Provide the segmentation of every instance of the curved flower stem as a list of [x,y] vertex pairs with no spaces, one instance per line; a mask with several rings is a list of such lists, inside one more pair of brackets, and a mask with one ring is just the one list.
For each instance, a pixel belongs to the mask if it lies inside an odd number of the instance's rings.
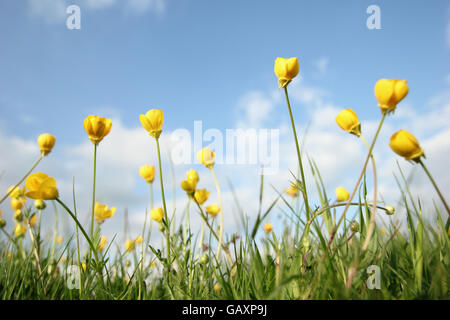
[[161,159],[160,151],[159,140],[158,138],[155,138],[156,142],[158,158],[159,169],[160,177],[160,183],[162,198],[164,213],[164,218],[166,222],[167,226],[166,234],[167,250],[167,256],[168,280],[170,286],[171,261],[170,244],[170,224],[167,212],[166,206],[164,189],[163,180],[162,170]]
[[218,247],[216,255],[216,259],[219,259],[223,238],[223,215],[222,200],[220,188],[216,175],[213,168],[211,167],[210,169],[214,180],[218,196],[219,204],[220,212],[219,210],[220,220],[219,234],[218,243]]
[[425,165],[421,159],[420,158],[418,162],[419,162],[427,175],[432,183],[446,210],[449,216],[450,216],[450,209],[445,199],[441,193],[435,181]]
[[44,156],[42,153],[30,169],[19,181],[15,186],[4,195],[0,201],[0,205],[18,186],[19,186],[28,176],[34,169],[37,166]]
[[374,138],[371,145],[370,146],[369,151],[359,177],[350,197],[340,218],[337,225],[336,226],[333,230],[327,245],[327,249],[330,247],[332,242],[339,227],[343,220],[352,200],[356,193],[359,185],[364,174],[367,166],[368,162],[372,155],[372,151],[374,147],[375,143],[380,132],[386,116],[386,113],[384,113],[381,119]]
[[92,201],[91,221],[90,230],[90,238],[93,239],[94,227],[94,218],[95,212],[94,214],[95,206],[95,198],[96,178],[96,164],[97,148],[97,144],[94,144],[94,154],[93,173],[93,182]]
[[297,154],[300,170],[302,182],[302,192],[305,205],[306,217],[308,220],[309,218],[309,206],[306,188],[306,184],[303,167],[302,162],[300,149],[299,145],[295,126],[291,108],[289,99],[288,95],[287,86],[285,86],[284,89],[285,94],[291,122],[292,127],[295,141]]

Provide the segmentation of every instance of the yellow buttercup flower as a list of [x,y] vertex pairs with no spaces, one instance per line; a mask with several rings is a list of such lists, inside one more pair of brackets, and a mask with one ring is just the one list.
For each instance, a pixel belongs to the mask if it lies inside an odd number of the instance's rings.
[[129,252],[135,249],[135,244],[136,244],[134,240],[127,240],[125,244],[126,251]]
[[340,187],[336,188],[336,200],[339,202],[347,201],[349,199],[350,195],[348,191],[344,188],[343,187]]
[[26,227],[21,224],[16,224],[15,229],[14,227],[14,232],[17,237],[20,237],[24,235],[26,231]]
[[273,229],[273,228],[272,224],[268,222],[268,223],[265,224],[263,228],[264,228],[264,230],[268,235]]
[[31,218],[27,220],[27,224],[31,225],[29,226],[33,228],[35,226],[37,218],[37,215],[35,214],[33,214]]
[[37,141],[42,155],[45,156],[49,154],[53,148],[55,144],[56,139],[55,136],[52,135],[47,133],[44,133],[39,136]]
[[187,175],[187,180],[192,181],[196,186],[199,181],[199,176],[197,172],[193,169],[191,169],[187,172],[186,177]]
[[60,236],[59,235],[56,239],[56,242],[59,244],[63,242],[63,238]]
[[95,218],[98,224],[100,224],[104,222],[104,220],[109,218],[113,217],[116,210],[116,208],[112,206],[110,210],[107,205],[96,202],[94,208],[94,210]]
[[55,179],[49,176],[44,173],[39,172],[31,175],[26,179],[25,186],[29,190],[25,195],[30,198],[35,199],[48,200],[52,200],[57,199],[59,195],[58,196],[57,184]]
[[298,183],[292,183],[290,187],[286,189],[285,190],[284,192],[288,195],[294,198],[299,196],[299,188]]
[[201,205],[208,200],[210,193],[207,189],[197,189],[196,191],[195,189],[194,197],[197,202]]
[[299,72],[299,60],[295,57],[290,58],[278,58],[275,60],[274,71],[278,78],[279,88],[283,88],[289,84],[293,78],[297,76]]
[[155,167],[151,165],[145,165],[140,167],[139,172],[140,176],[145,179],[148,184],[149,182],[149,184],[153,182],[155,173]]
[[82,271],[85,272],[87,268],[87,266],[85,262],[82,262],[81,267],[82,267]]
[[101,142],[106,135],[108,135],[111,129],[112,125],[111,119],[106,118],[93,115],[89,115],[83,122],[84,128],[88,134],[89,138],[94,145],[96,145]]
[[214,162],[215,154],[212,150],[207,147],[204,148],[197,152],[197,160],[205,166],[210,169],[214,166]]
[[213,203],[215,204],[212,204],[206,207],[206,212],[212,216],[214,217],[215,216],[219,213],[221,209],[219,208],[217,204]]
[[424,149],[420,147],[419,143],[415,137],[411,133],[403,129],[393,134],[390,140],[389,145],[394,152],[403,157],[407,160],[412,160],[418,162],[420,157],[424,156]]
[[141,114],[139,117],[141,123],[144,128],[148,131],[150,135],[157,139],[158,139],[162,131],[162,127],[164,122],[164,114],[162,110],[155,109],[151,109],[144,115]]
[[183,190],[189,194],[191,194],[195,191],[196,185],[193,181],[189,180],[183,180],[180,185]]
[[103,251],[106,245],[108,240],[107,237],[103,236],[100,239],[99,248],[98,246],[99,251]]
[[11,201],[11,205],[12,209],[16,211],[17,210],[19,210],[23,208],[24,204],[24,202],[17,198],[12,198]]
[[221,288],[221,285],[218,283],[217,283],[213,286],[213,290],[216,292],[219,292]]
[[142,243],[143,241],[143,240],[142,236],[138,236],[135,240],[135,243],[138,244]]
[[158,222],[161,222],[164,216],[164,212],[162,208],[155,208],[151,210],[150,215],[152,219]]
[[343,110],[337,115],[336,120],[337,124],[344,130],[359,137],[361,134],[361,125],[358,118],[356,114],[351,108]]
[[408,93],[409,89],[406,80],[390,79],[382,79],[376,82],[375,89],[375,95],[379,103],[382,113],[390,113],[394,111],[397,105],[401,100],[405,98]]
[[26,189],[25,191],[25,186],[21,187],[23,188],[18,187],[14,188],[16,186],[12,186],[8,188],[9,197],[12,198],[21,199],[25,199],[25,195]]

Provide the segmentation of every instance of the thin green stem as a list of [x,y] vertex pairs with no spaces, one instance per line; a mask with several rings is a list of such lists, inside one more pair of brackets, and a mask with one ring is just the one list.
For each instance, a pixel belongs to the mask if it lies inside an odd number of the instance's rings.
[[164,218],[166,222],[167,226],[166,234],[167,256],[167,260],[168,273],[169,286],[170,284],[171,263],[170,232],[170,224],[167,211],[165,197],[163,179],[162,170],[161,157],[160,152],[159,139],[155,138],[156,142],[158,158],[159,169],[160,177],[160,183],[162,198],[164,213]]
[[450,216],[450,209],[446,201],[436,183],[431,174],[421,159],[420,158],[418,162],[419,162],[427,175],[432,183],[445,208],[449,216]]
[[303,197],[305,204],[306,216],[308,220],[309,218],[309,204],[307,195],[306,184],[303,167],[302,162],[300,149],[297,136],[295,125],[291,108],[287,89],[287,85],[284,88],[285,95],[292,127],[295,141],[297,154],[300,170],[302,182],[302,191]]
[[0,205],[18,186],[28,177],[28,176],[34,169],[37,166],[44,156],[42,153],[39,157],[27,173],[21,178],[17,184],[6,193],[0,201]]
[[96,166],[97,148],[97,144],[94,144],[94,153],[93,172],[93,182],[92,201],[91,217],[90,234],[90,238],[93,239],[94,229],[94,218],[95,212],[94,214],[95,204],[95,199],[96,179]]
[[223,215],[222,200],[220,188],[216,175],[213,168],[211,167],[210,169],[214,180],[218,196],[219,204],[220,212],[219,210],[220,220],[219,234],[218,243],[218,247],[216,255],[216,258],[218,261],[220,253],[223,239]]

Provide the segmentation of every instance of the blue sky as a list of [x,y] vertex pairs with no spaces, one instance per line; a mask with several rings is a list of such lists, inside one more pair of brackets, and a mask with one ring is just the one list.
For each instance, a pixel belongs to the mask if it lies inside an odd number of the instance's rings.
[[[35,140],[41,132],[50,132],[58,138],[52,159],[41,167],[61,176],[61,184],[69,188],[73,174],[89,181],[90,170],[82,174],[78,170],[90,165],[91,150],[82,122],[87,115],[96,114],[116,119],[112,130],[122,134],[122,145],[142,146],[125,139],[142,135],[151,151],[152,142],[140,126],[138,116],[151,108],[162,108],[165,113],[164,130],[169,132],[182,127],[192,131],[194,120],[202,120],[204,127],[222,130],[251,122],[246,111],[250,100],[265,104],[267,108],[260,122],[253,125],[265,128],[284,128],[281,143],[289,141],[284,150],[292,150],[292,138],[281,91],[276,90],[277,80],[272,70],[275,57],[299,57],[301,74],[292,84],[294,111],[301,133],[308,122],[318,130],[311,132],[311,153],[319,147],[336,146],[324,133],[332,125],[339,108],[354,108],[362,121],[366,119],[369,136],[380,116],[373,92],[374,83],[381,78],[407,79],[410,91],[398,116],[386,125],[386,139],[403,124],[410,124],[428,144],[433,159],[441,159],[449,153],[450,147],[439,148],[448,139],[450,68],[450,7],[447,1],[263,1],[77,0],[0,1],[0,144],[11,150],[0,163],[5,174],[2,187],[11,184],[32,164]],[[132,213],[143,211],[145,186],[137,176],[138,162],[130,158],[138,156],[132,152],[117,160],[113,151],[100,155],[106,169],[100,169],[99,180],[112,195],[99,191],[99,196],[123,209],[129,206]],[[334,127],[332,131],[352,143],[348,149],[337,147],[337,151],[348,150],[349,161],[341,167],[332,167],[336,153],[316,154],[330,178],[330,194],[339,182],[336,171],[346,175],[358,171],[365,149]],[[75,3],[81,8],[81,30],[67,30],[65,7]],[[373,4],[380,5],[382,30],[370,30],[366,27],[367,7]],[[133,172],[135,176],[129,180],[120,176],[130,194],[125,195],[122,189],[112,189],[106,177],[110,168],[115,174]],[[259,181],[257,176],[250,182],[238,178],[241,167],[222,174],[238,174],[236,183],[250,199],[250,189]],[[273,183],[282,189],[294,160],[282,161],[283,173]],[[399,159],[389,153],[389,164],[380,148],[381,167],[385,169],[384,177],[392,177],[392,159]],[[439,181],[445,190],[450,190],[450,177],[442,175]],[[80,195],[89,194],[89,188],[80,186]],[[440,120],[439,125],[430,128],[430,121]],[[446,166],[440,162],[435,164],[436,171]],[[352,187],[353,178],[346,180],[348,190]],[[12,151],[17,145],[25,146],[22,150]],[[190,167],[179,167],[181,174]],[[392,179],[384,190],[390,190]],[[155,158],[151,155],[142,164]]]

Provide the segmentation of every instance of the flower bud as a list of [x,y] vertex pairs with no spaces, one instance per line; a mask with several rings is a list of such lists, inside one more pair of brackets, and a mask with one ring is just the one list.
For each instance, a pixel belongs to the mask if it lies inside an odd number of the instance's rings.
[[165,230],[165,228],[163,224],[159,224],[158,229],[160,232],[164,232]]
[[213,290],[216,292],[219,292],[221,288],[221,285],[218,283],[217,283],[213,286]]
[[424,149],[421,148],[416,138],[409,132],[405,130],[400,130],[393,134],[390,140],[389,145],[394,152],[403,157],[407,160],[411,160],[417,162],[420,160],[420,157],[424,156]]
[[209,197],[210,193],[207,189],[197,189],[196,191],[195,189],[194,197],[197,202],[201,205],[207,201]]
[[39,136],[37,141],[40,148],[41,154],[44,156],[48,155],[51,151],[55,144],[56,139],[53,135],[46,133],[44,133]]
[[204,254],[203,254],[200,260],[200,262],[202,265],[206,265],[209,261],[209,257],[206,253]]
[[155,208],[151,210],[150,214],[151,218],[159,223],[161,222],[164,216],[164,212],[162,208]]
[[206,207],[206,212],[212,216],[213,216],[213,217],[217,215],[217,213],[219,213],[221,209],[219,208],[217,204],[212,204]]
[[383,114],[386,113],[390,113],[394,111],[397,105],[408,93],[409,89],[406,80],[390,79],[382,79],[376,82],[375,89],[375,95],[379,103],[379,106]]
[[264,230],[268,235],[273,229],[273,228],[272,224],[268,222],[268,223],[265,224],[263,228],[264,228]]
[[134,250],[135,246],[135,241],[133,240],[127,240],[125,243],[125,247],[127,252],[132,252],[130,251]]
[[199,176],[198,174],[194,169],[190,169],[187,173],[186,175],[188,180],[192,182],[193,182],[196,186],[199,180]]
[[4,219],[0,218],[0,229],[4,228],[6,225],[6,221]]
[[21,210],[22,209],[18,209],[16,210],[15,210],[13,218],[16,222],[22,222],[23,220],[23,214]]
[[361,134],[361,125],[357,116],[355,112],[351,109],[345,109],[347,110],[343,110],[337,115],[336,120],[337,124],[344,130],[359,137]]
[[357,231],[358,233],[360,226],[359,228],[359,223],[357,221],[353,221],[350,226],[351,231],[356,233]]
[[337,202],[341,202],[346,201],[348,200],[350,196],[348,192],[345,188],[341,187],[337,187],[339,188],[336,188],[336,198]]
[[23,208],[24,204],[24,202],[18,198],[12,198],[11,201],[11,206],[13,210],[19,210]]
[[36,201],[35,199],[34,205],[37,210],[44,210],[46,208],[46,204],[43,200],[39,199],[37,199]]
[[84,128],[93,144],[96,145],[101,142],[106,135],[108,135],[111,129],[112,125],[111,119],[109,119],[93,115],[89,115],[84,121],[83,124]]
[[25,234],[26,230],[26,227],[18,223],[18,225],[17,223],[14,229],[14,232],[17,237],[21,237]]
[[274,66],[274,72],[278,78],[279,88],[283,88],[287,86],[291,81],[294,78],[298,75],[299,71],[299,60],[295,57],[290,58],[276,58]]
[[152,183],[154,179],[155,169],[155,167],[151,165],[143,165],[145,166],[141,166],[139,170],[139,175],[146,180],[147,183]]
[[181,185],[181,187],[186,193],[191,194],[195,191],[196,185],[193,181],[189,180],[183,180],[180,185]]
[[197,158],[198,162],[202,163],[204,166],[210,169],[214,166],[214,162],[215,154],[212,150],[206,147],[197,152]]
[[392,206],[388,205],[384,208],[386,209],[386,214],[391,215],[393,215],[395,212],[395,208]]

